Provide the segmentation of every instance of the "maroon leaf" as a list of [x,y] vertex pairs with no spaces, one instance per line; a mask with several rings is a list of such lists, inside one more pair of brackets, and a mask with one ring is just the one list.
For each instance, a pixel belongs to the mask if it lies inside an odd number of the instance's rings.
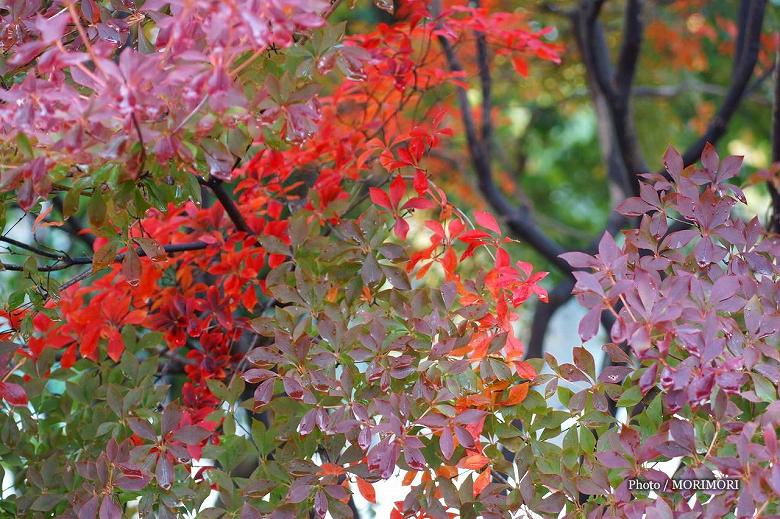
[[210,436],[211,432],[201,427],[191,425],[183,427],[176,432],[173,437],[175,440],[180,441],[188,445],[193,445],[198,444]]
[[26,392],[19,384],[7,382],[0,382],[0,398],[5,399],[11,406],[27,406],[28,402],[28,398]]
[[132,431],[138,436],[145,439],[152,441],[156,441],[158,436],[148,421],[133,417],[128,419],[128,424]]

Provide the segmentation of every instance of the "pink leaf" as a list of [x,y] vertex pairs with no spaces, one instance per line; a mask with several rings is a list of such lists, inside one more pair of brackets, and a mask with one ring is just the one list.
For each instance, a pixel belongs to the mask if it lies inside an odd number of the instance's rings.
[[501,230],[498,224],[493,215],[487,212],[481,211],[475,211],[474,214],[476,220],[479,225],[500,235],[501,234]]

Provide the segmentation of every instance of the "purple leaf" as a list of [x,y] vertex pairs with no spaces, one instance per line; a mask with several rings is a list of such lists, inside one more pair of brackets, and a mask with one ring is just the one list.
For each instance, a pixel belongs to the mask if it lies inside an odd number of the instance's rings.
[[602,310],[600,306],[596,306],[588,311],[579,324],[578,331],[580,338],[584,343],[594,337],[599,331],[601,314]]
[[138,436],[144,439],[152,441],[157,441],[157,434],[149,423],[148,421],[133,417],[128,419],[128,424],[132,431]]
[[202,427],[190,425],[183,427],[176,432],[173,437],[175,440],[180,441],[188,445],[195,445],[200,443],[211,435],[211,432]]
[[585,382],[589,381],[588,377],[582,371],[572,364],[568,363],[559,365],[559,370],[562,377],[566,380],[570,382],[578,382],[580,381]]
[[719,157],[713,145],[708,141],[705,145],[701,155],[701,162],[704,167],[708,171],[714,179],[714,173],[718,170],[719,162]]
[[482,410],[473,409],[469,409],[462,412],[456,416],[454,421],[459,424],[467,425],[472,424],[478,423],[487,413]]
[[587,254],[580,252],[575,251],[561,254],[559,256],[570,264],[574,268],[589,268],[595,266],[596,262],[593,257]]
[[291,376],[287,375],[282,378],[285,391],[289,397],[297,400],[301,400],[304,394],[304,390],[300,382]]
[[655,386],[656,382],[658,366],[659,365],[654,363],[646,369],[640,378],[639,383],[641,391],[643,395],[647,393],[651,388]]
[[451,458],[454,452],[454,441],[453,437],[452,432],[449,427],[442,428],[441,435],[439,441],[439,445],[442,453],[447,461]]
[[404,459],[406,463],[411,469],[416,471],[420,471],[424,470],[427,464],[420,449],[407,446],[406,445],[404,449]]
[[246,371],[241,375],[244,380],[249,383],[259,383],[264,381],[270,378],[274,378],[278,376],[277,374],[270,370],[257,368],[253,368]]
[[100,503],[98,496],[94,496],[78,509],[78,519],[95,519],[98,513],[98,508]]
[[295,480],[290,487],[286,500],[291,503],[299,503],[308,498],[312,490],[312,486],[304,483],[299,480]]
[[625,366],[609,366],[600,373],[598,379],[600,382],[604,382],[612,384],[620,384],[628,374],[632,372],[632,368]]
[[592,292],[602,297],[606,296],[603,289],[597,278],[592,274],[582,271],[576,271],[572,273],[577,281],[576,288],[583,292]]
[[627,468],[632,467],[630,463],[623,455],[613,451],[608,451],[604,452],[600,452],[596,454],[598,460],[608,468]]
[[254,393],[255,407],[256,408],[260,407],[269,403],[273,396],[273,389],[275,380],[271,378],[259,384]]
[[155,472],[155,476],[158,484],[162,489],[166,490],[170,489],[174,479],[174,468],[172,460],[166,454],[161,454],[158,459]]
[[104,497],[99,510],[99,519],[121,519],[122,515],[120,507],[113,501],[113,497],[109,495]]
[[315,495],[314,502],[314,509],[316,513],[320,518],[324,518],[327,512],[328,508],[328,504],[327,497],[323,490],[319,490]]

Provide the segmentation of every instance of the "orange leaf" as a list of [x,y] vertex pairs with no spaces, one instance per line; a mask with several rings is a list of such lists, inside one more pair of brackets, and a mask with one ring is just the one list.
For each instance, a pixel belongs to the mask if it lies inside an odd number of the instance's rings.
[[363,498],[372,503],[376,503],[376,495],[375,490],[372,484],[359,477],[356,477],[357,486]]
[[343,467],[330,463],[326,463],[320,466],[320,475],[342,475],[345,471]]
[[490,474],[490,468],[487,468],[478,476],[474,482],[473,489],[473,494],[476,498],[484,489],[489,484],[491,479]]
[[436,470],[437,476],[450,479],[456,476],[458,472],[456,467],[453,466],[443,465]]
[[466,469],[475,470],[479,470],[485,466],[488,463],[489,459],[485,456],[481,454],[474,454],[461,459],[459,464],[462,468]]
[[414,471],[410,471],[405,474],[405,475],[402,481],[402,485],[405,486],[410,486],[413,482],[418,472]]
[[506,400],[500,403],[503,405],[508,406],[513,405],[517,405],[524,401],[529,391],[529,384],[526,382],[513,386],[509,391],[509,394]]

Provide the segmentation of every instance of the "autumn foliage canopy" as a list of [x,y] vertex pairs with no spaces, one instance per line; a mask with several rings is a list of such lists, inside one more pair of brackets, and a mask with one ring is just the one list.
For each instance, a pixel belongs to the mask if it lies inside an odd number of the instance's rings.
[[[553,517],[672,517],[673,510],[697,517],[750,516],[780,507],[777,383],[780,378],[780,242],[755,219],[743,222],[731,209],[747,200],[734,181],[742,158],[719,158],[713,146],[705,147],[700,164],[688,166],[672,147],[665,156],[665,171],[642,176],[638,196],[626,199],[617,209],[634,227],[600,239],[597,253],[569,252],[561,256],[574,270],[574,295],[588,311],[578,330],[584,342],[595,336],[605,313],[611,317],[605,349],[613,362],[599,373],[587,348],[576,346],[572,363],[526,358],[518,317],[529,300],[546,303],[545,274],[516,256],[505,222],[486,208],[462,208],[448,196],[447,181],[428,167],[438,149],[467,131],[449,94],[465,94],[470,71],[447,54],[475,43],[520,83],[536,63],[559,63],[565,50],[527,14],[449,2],[403,1],[391,22],[354,34],[327,20],[339,2],[303,0],[90,0],[53,2],[11,1],[2,8],[0,43],[6,55],[0,92],[0,195],[6,207],[31,214],[41,235],[82,219],[73,237],[87,246],[83,257],[2,235],[23,260],[2,265],[16,281],[0,315],[0,465],[14,488],[0,502],[3,515],[115,519],[137,512],[143,517],[354,517],[353,493],[376,502],[375,482],[400,476],[409,494],[395,505],[393,517],[509,517],[522,510]],[[677,477],[729,476],[743,480],[741,492],[631,495],[627,479],[667,480],[655,462],[683,458]],[[392,13],[394,3],[380,0],[376,6]]]

